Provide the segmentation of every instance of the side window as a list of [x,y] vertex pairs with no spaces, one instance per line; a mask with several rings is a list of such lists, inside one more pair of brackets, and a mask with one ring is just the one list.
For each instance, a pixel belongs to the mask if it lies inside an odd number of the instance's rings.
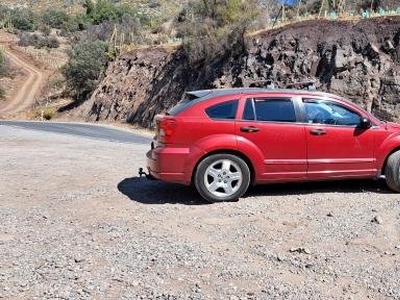
[[303,99],[305,110],[307,117],[308,123],[325,124],[336,125],[355,126],[360,123],[360,115],[345,107],[333,102],[316,100],[310,99]]
[[247,99],[243,115],[243,119],[248,120],[268,121],[275,122],[296,122],[296,118],[294,106],[293,101],[289,98],[257,98],[253,99]]
[[238,100],[232,100],[217,104],[207,108],[205,111],[208,116],[213,119],[235,119],[237,109],[238,105]]

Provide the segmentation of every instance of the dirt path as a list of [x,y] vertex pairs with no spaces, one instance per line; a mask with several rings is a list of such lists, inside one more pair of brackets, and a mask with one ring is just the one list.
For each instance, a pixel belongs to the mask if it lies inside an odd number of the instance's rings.
[[2,49],[7,57],[12,61],[12,63],[24,69],[27,73],[27,77],[14,95],[11,95],[11,100],[6,102],[0,106],[0,118],[10,118],[18,116],[22,112],[28,108],[31,107],[35,100],[35,97],[38,93],[43,83],[45,77],[44,73],[31,63],[19,53],[7,45],[3,45]]

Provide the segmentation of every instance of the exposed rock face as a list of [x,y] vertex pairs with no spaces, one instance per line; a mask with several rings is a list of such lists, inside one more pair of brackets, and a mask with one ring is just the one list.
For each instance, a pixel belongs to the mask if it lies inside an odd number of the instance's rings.
[[150,128],[155,114],[167,109],[183,98],[185,91],[208,88],[251,86],[270,79],[277,87],[284,87],[294,82],[314,79],[318,90],[336,93],[360,104],[380,117],[390,120],[400,119],[400,80],[398,76],[400,72],[400,18],[396,17],[363,20],[357,23],[332,21],[308,21],[289,26],[248,38],[247,48],[235,57],[229,56],[223,57],[211,62],[203,62],[196,65],[191,65],[182,50],[170,51],[155,49],[140,50],[126,54],[110,65],[105,78],[89,101],[88,118],[92,120],[110,119],[136,123]]

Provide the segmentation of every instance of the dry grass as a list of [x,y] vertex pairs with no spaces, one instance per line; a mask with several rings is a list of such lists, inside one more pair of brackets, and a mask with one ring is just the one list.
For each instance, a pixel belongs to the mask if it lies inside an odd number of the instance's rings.
[[[355,23],[359,22],[364,19],[359,15],[349,16],[351,15],[342,15],[337,19],[333,20],[328,18],[322,17],[318,17],[318,15],[310,15],[308,16],[304,16],[297,20],[289,20],[282,22],[277,22],[273,27],[272,24],[267,24],[264,29],[256,30],[248,33],[246,36],[250,37],[254,37],[272,30],[288,26],[292,26],[293,24],[300,23],[312,20],[317,20],[317,19],[321,20],[342,21],[346,21]],[[399,14],[395,13],[388,14],[383,16],[377,13],[373,13],[368,19],[374,18],[373,19],[385,18],[393,16],[399,16]]]
[[172,52],[176,50],[181,46],[181,42],[176,42],[172,43],[168,43],[157,45],[124,45],[119,48],[119,53],[124,53],[136,50],[145,50],[160,49],[164,50],[168,52]]
[[1,3],[7,6],[12,7],[23,7],[31,9],[38,12],[43,11],[50,8],[53,9],[62,9],[66,11],[71,14],[84,11],[84,9],[81,5],[82,1],[76,0],[67,1],[61,0],[39,0],[35,1],[27,0],[2,0]]
[[[30,0],[2,0],[1,3],[8,6],[20,7],[24,7],[29,8],[35,11],[43,11],[49,8],[63,9],[69,13],[84,12],[85,10],[83,6],[84,0],[38,0],[34,1]],[[186,1],[184,0],[157,0],[158,6],[151,6],[148,0],[121,0],[119,1],[113,1],[123,4],[130,4],[134,5],[139,8],[145,13],[154,16],[162,17],[164,19],[168,19],[176,15]]]

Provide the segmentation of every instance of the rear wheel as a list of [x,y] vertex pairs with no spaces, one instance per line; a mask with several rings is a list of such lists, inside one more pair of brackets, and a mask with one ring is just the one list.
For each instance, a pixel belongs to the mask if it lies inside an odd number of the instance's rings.
[[400,150],[398,150],[390,155],[387,161],[387,164],[385,170],[385,174],[386,182],[389,188],[394,191],[399,192],[400,192]]
[[196,171],[194,180],[196,188],[201,196],[206,200],[210,202],[214,202],[231,201],[236,200],[246,192],[250,182],[250,171],[248,165],[240,158],[231,154],[216,154],[205,158],[200,163]]

